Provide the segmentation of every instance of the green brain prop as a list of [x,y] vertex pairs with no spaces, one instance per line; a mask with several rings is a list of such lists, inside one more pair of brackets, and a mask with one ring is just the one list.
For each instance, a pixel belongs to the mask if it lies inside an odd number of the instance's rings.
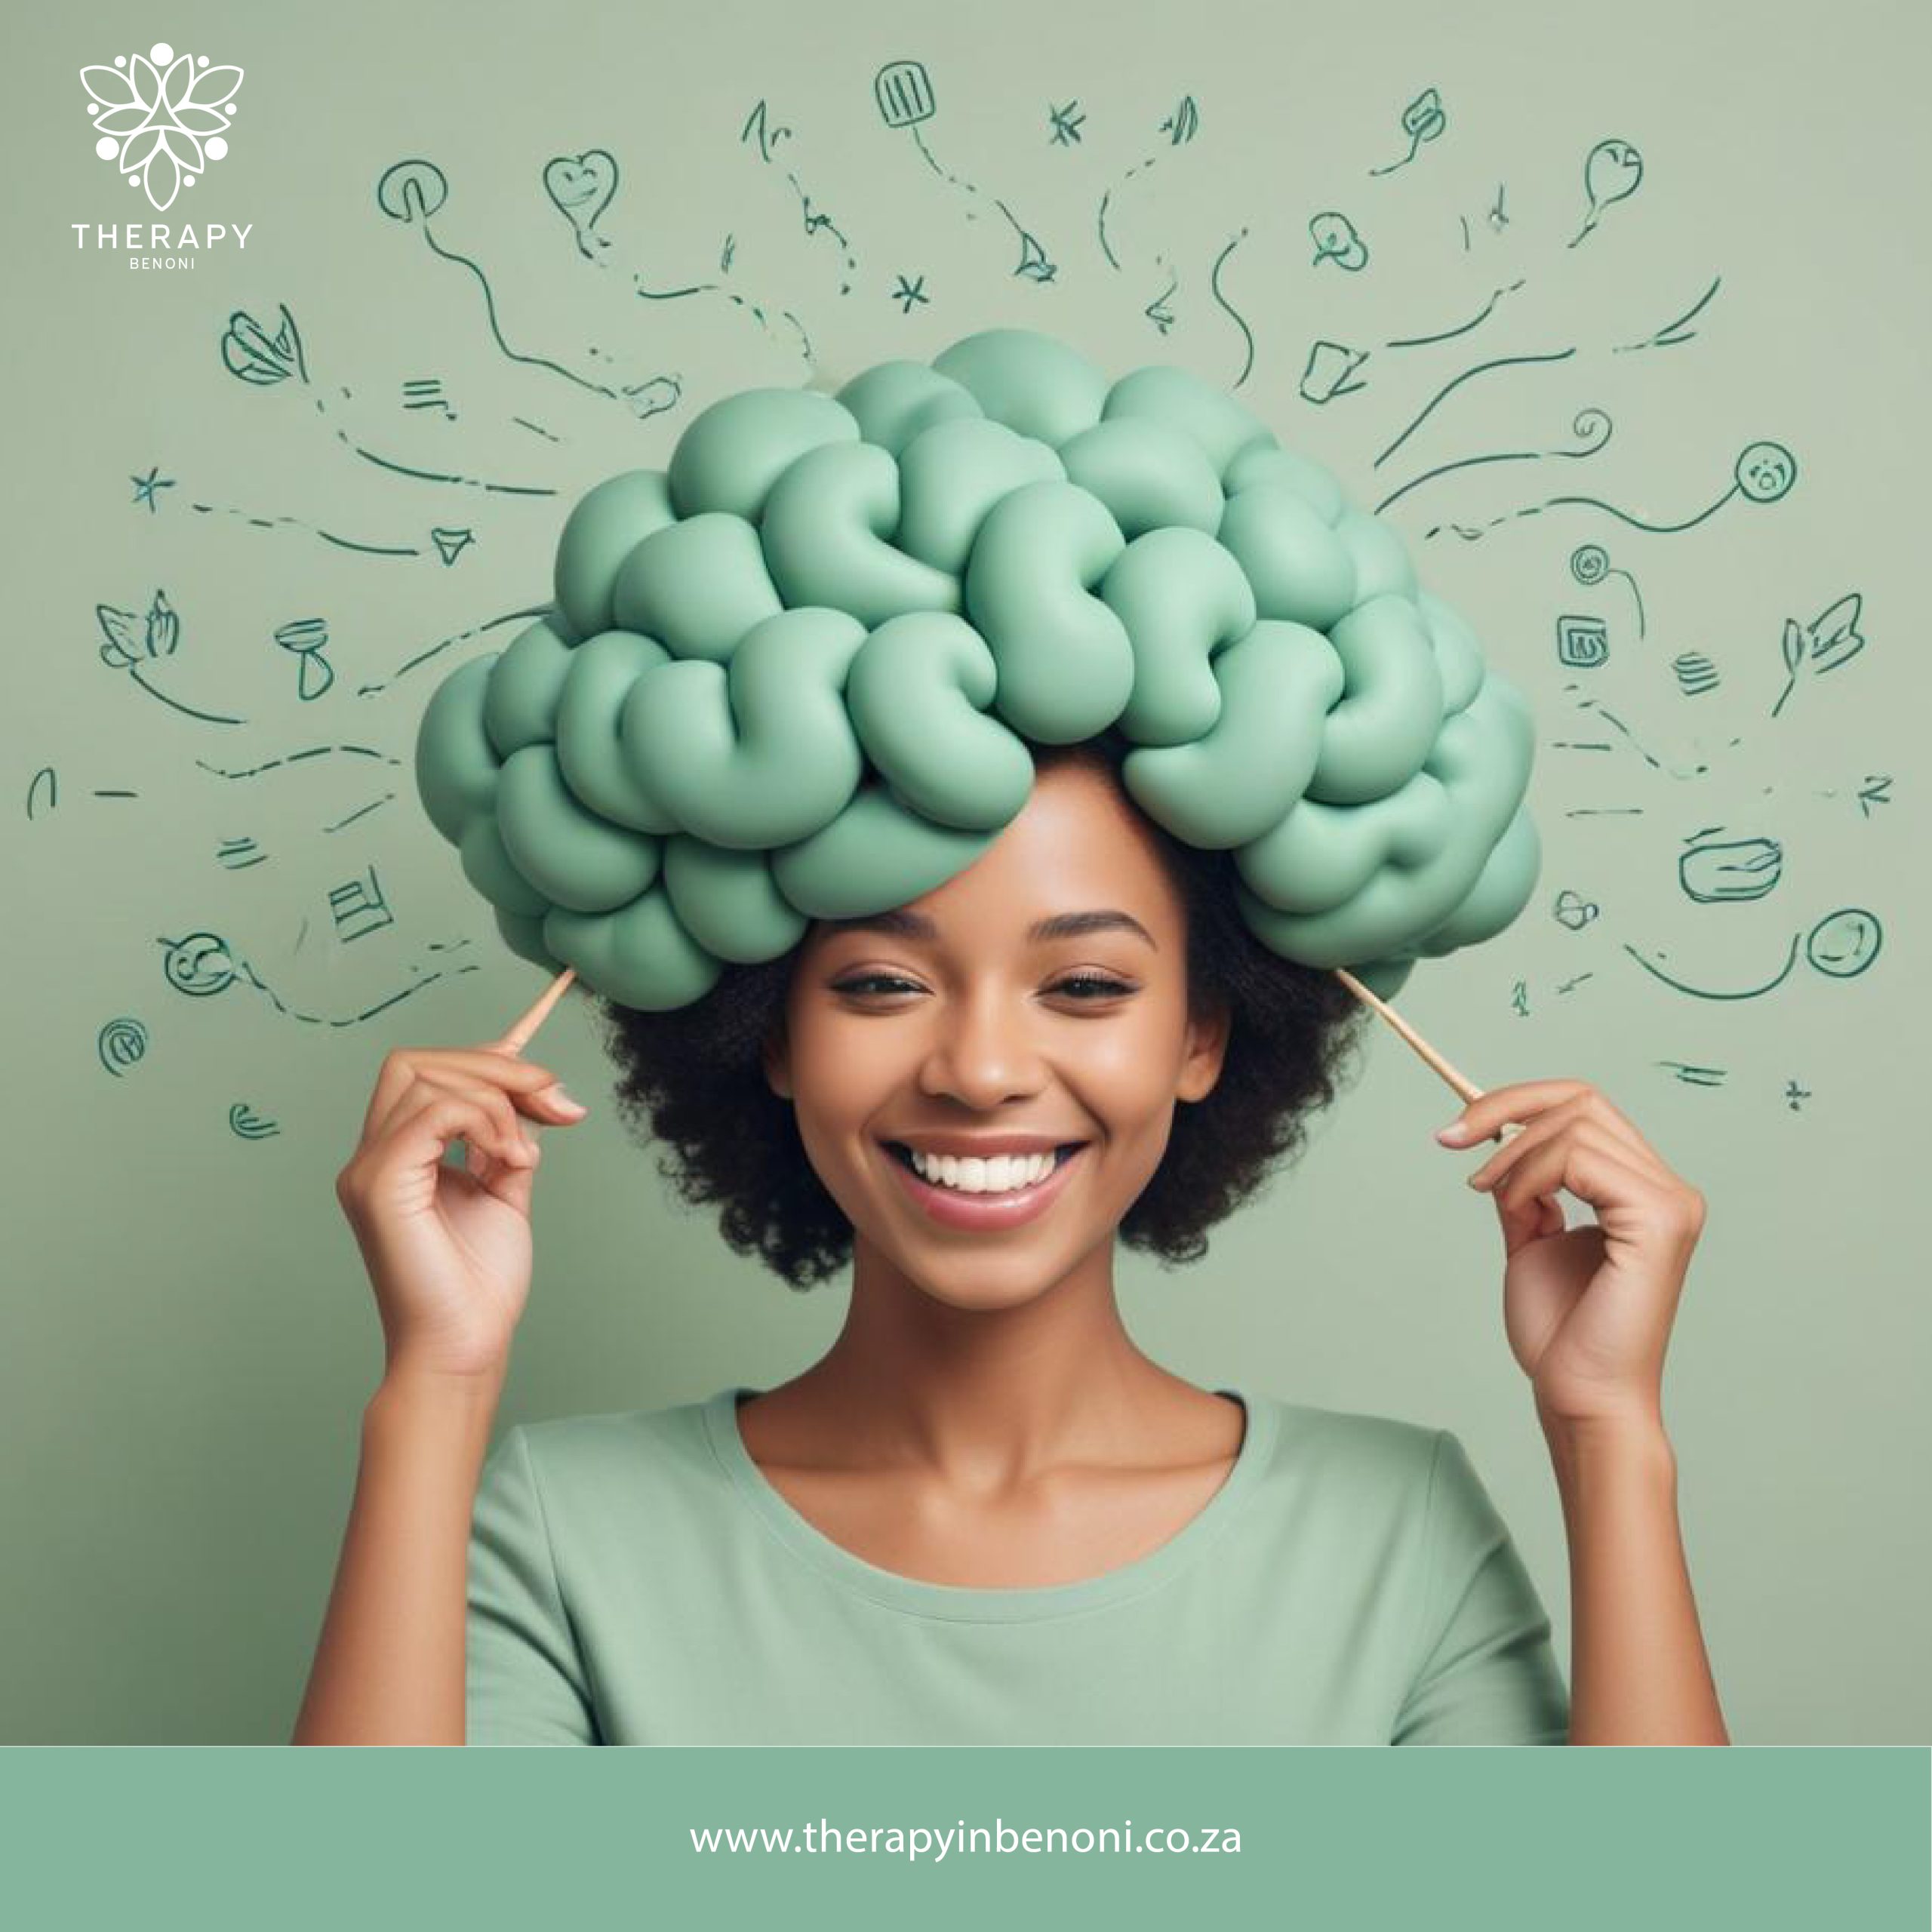
[[1029,745],[1070,744],[1115,728],[1128,743],[1121,776],[1137,806],[1183,842],[1232,852],[1245,923],[1276,954],[1315,968],[1346,967],[1383,998],[1398,992],[1417,961],[1491,937],[1516,918],[1535,886],[1540,844],[1523,803],[1533,755],[1531,714],[1454,610],[1420,588],[1399,534],[1348,503],[1327,469],[1291,451],[1229,395],[1174,366],[1145,366],[1111,383],[1070,346],[1034,331],[998,328],[966,337],[926,364],[897,358],[868,368],[838,390],[751,389],[711,404],[682,432],[667,467],[612,475],[580,499],[560,534],[552,608],[508,645],[449,674],[422,715],[414,765],[421,801],[517,954],[625,1005],[663,1011],[697,1001],[730,962],[765,961],[792,948],[814,919],[868,914],[912,900],[970,866],[1024,806],[1034,780]]

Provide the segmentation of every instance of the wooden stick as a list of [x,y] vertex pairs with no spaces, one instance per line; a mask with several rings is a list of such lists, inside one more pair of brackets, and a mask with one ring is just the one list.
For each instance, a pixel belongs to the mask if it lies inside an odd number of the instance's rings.
[[[1337,968],[1335,974],[1358,998],[1380,1015],[1452,1088],[1466,1103],[1481,1097],[1483,1092],[1431,1046],[1395,1011],[1346,969]],[[1522,1130],[1522,1123],[1509,1122],[1494,1137],[1505,1143]]]
[[519,1055],[574,978],[575,968],[566,968],[521,1017],[518,1020],[503,1036],[500,1045],[512,1054]]

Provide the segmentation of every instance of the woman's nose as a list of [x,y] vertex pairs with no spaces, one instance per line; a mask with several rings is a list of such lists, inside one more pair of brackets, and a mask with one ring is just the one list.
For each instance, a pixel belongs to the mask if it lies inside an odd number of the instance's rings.
[[1039,1082],[1039,1060],[1023,1006],[989,992],[954,1002],[937,1020],[937,1033],[923,1067],[921,1084],[927,1092],[949,1094],[976,1107],[992,1106],[1012,1095],[1033,1091]]

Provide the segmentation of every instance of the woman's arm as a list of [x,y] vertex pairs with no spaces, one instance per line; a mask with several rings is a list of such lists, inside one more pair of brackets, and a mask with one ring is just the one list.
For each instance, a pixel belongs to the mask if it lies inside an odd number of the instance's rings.
[[1682,1547],[1677,1511],[1675,1455],[1661,1423],[1573,1423],[1547,1415],[1542,1419],[1555,1471],[1568,1539],[1571,1594],[1571,1718],[1568,1742],[1573,1745],[1726,1745],[1730,1743],[1706,1653]]
[[[1571,1744],[1728,1744],[1684,1561],[1677,1513],[1675,1457],[1663,1425],[1660,1389],[1669,1337],[1706,1214],[1704,1196],[1670,1168],[1621,1112],[1586,1081],[1559,1080],[1521,1083],[1481,1094],[1438,1137],[1447,1144],[1470,1144],[1515,1121],[1521,1129],[1468,1178],[1470,1186],[1492,1192],[1505,1241],[1504,1321],[1512,1351],[1528,1377],[1555,1466],[1568,1537],[1572,1591]],[[1571,1228],[1559,1193],[1567,1191],[1595,1211],[1595,1222]]]
[[314,1664],[291,1742],[297,1745],[461,1745],[465,1743],[466,1562],[475,1499],[503,1379],[502,1374],[465,1376],[395,1371],[386,1378],[364,1411],[361,1460],[349,1524]]

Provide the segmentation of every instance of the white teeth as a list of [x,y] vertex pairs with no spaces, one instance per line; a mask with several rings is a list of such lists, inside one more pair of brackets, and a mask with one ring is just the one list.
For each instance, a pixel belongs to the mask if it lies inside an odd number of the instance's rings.
[[1057,1157],[1051,1150],[1023,1156],[996,1156],[990,1160],[948,1156],[934,1157],[915,1149],[911,1155],[915,1168],[929,1182],[968,1192],[1007,1192],[1035,1184],[1053,1170]]

